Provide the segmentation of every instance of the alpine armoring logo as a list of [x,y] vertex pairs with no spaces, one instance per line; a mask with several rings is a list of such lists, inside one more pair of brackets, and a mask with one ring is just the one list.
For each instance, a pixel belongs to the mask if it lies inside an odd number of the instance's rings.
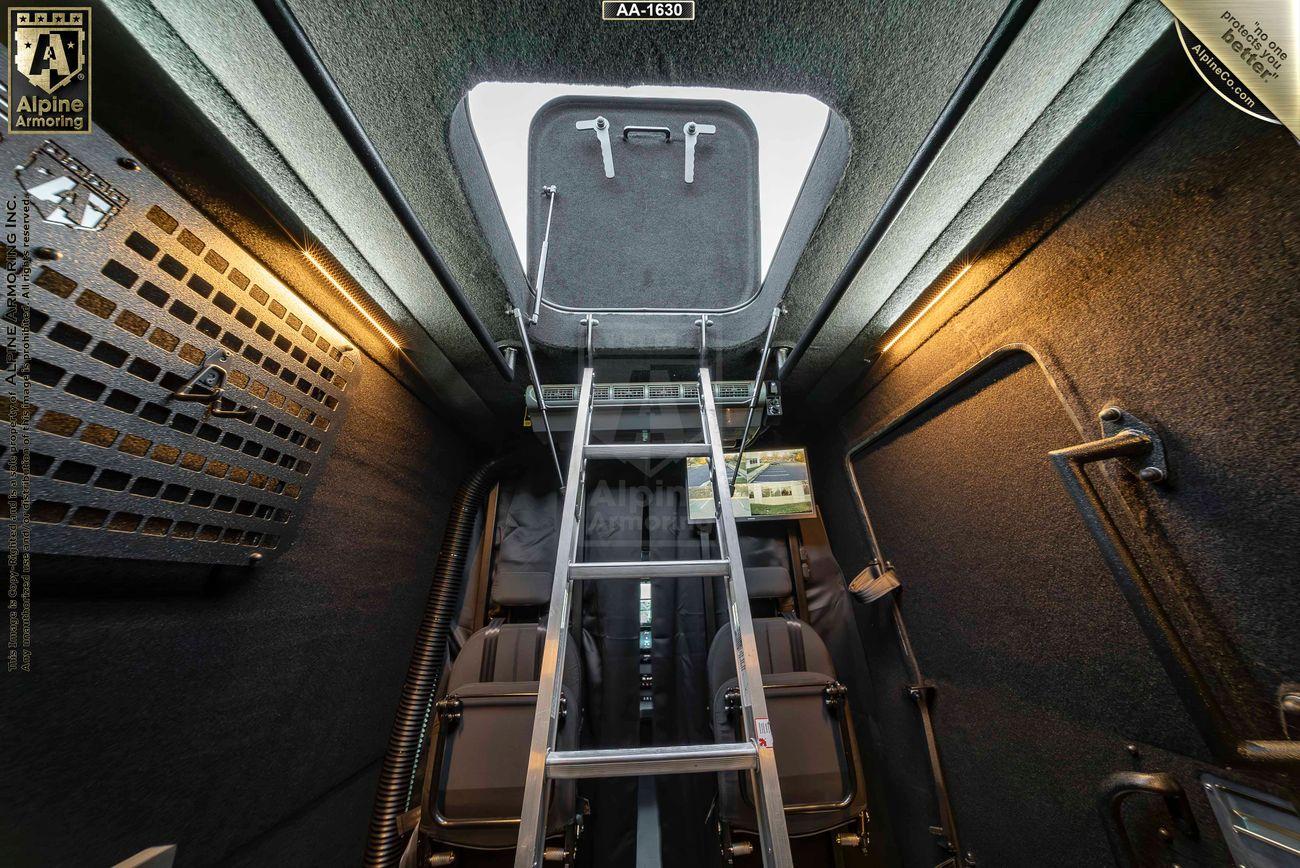
[[8,129],[9,133],[82,133],[90,131],[90,72],[91,10],[87,7],[15,7],[9,9],[9,86]]

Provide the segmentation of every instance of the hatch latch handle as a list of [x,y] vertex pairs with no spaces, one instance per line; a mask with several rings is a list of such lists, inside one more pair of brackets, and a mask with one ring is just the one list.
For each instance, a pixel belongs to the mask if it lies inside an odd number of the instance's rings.
[[685,137],[685,154],[684,181],[689,184],[694,182],[695,168],[695,147],[700,134],[716,134],[716,125],[698,123],[694,121],[689,121],[683,127],[683,133]]
[[605,178],[614,178],[615,176],[609,132],[609,121],[603,116],[598,116],[594,119],[577,121],[575,127],[579,130],[594,130],[600,144]]

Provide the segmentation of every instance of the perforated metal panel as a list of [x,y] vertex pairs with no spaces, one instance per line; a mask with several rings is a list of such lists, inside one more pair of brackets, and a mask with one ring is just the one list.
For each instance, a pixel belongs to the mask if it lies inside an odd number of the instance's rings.
[[[1,448],[10,473],[29,461],[32,551],[214,563],[246,563],[252,555],[282,552],[292,541],[357,386],[360,370],[345,338],[156,176],[133,161],[107,134],[50,138],[17,135],[2,142],[5,200],[19,203],[16,213],[6,214],[16,236],[4,250],[6,271],[20,291],[24,266],[31,268],[27,305],[6,304],[5,317],[13,325],[30,322],[30,386],[6,384],[0,409],[6,419],[21,416],[28,421],[29,448],[7,435]],[[190,381],[214,363],[225,372],[219,397],[188,401],[175,394],[212,392]],[[29,216],[30,241],[23,243],[23,208]]]

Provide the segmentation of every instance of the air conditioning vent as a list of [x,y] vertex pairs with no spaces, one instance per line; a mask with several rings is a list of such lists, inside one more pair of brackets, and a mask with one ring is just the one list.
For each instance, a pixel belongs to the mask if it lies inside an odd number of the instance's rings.
[[578,395],[578,386],[543,386],[543,395],[547,403],[576,402]]
[[[699,388],[697,382],[677,383],[637,383],[597,384],[592,387],[592,398],[595,406],[696,405],[699,399]],[[713,384],[715,398],[720,405],[734,405],[748,402],[753,388],[752,382],[729,381]],[[548,407],[565,408],[576,406],[580,389],[579,385],[542,385],[542,391]],[[529,408],[536,409],[535,392],[530,385],[525,391]]]
[[722,399],[731,399],[748,400],[752,392],[752,383],[748,382],[723,382],[714,385],[715,397]]

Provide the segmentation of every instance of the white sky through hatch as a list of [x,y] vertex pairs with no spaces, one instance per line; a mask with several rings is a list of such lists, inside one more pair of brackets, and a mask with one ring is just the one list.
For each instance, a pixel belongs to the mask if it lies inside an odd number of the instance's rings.
[[527,157],[529,128],[534,115],[548,100],[565,95],[592,95],[726,100],[742,108],[750,117],[758,132],[761,239],[761,273],[764,278],[823,135],[828,116],[828,106],[808,95],[713,88],[642,86],[628,88],[558,84],[487,82],[475,86],[468,94],[469,117],[522,266],[526,259],[527,219]]

